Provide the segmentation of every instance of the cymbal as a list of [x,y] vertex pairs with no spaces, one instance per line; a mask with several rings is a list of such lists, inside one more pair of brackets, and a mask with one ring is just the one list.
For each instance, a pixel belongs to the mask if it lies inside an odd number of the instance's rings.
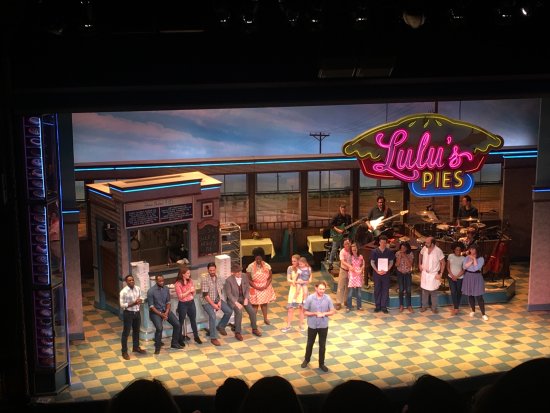
[[447,224],[439,224],[435,227],[440,230],[445,231],[449,230],[449,225]]
[[434,223],[434,224],[442,222],[439,219],[435,218],[427,218],[425,217],[421,219],[424,221],[430,223]]
[[478,221],[478,218],[470,217],[466,218],[461,219],[461,221],[465,221],[470,222]]
[[428,214],[429,211],[423,210],[424,211],[419,211],[415,214],[422,216],[426,216],[430,214]]
[[479,222],[477,223],[473,223],[469,226],[477,229],[482,229],[486,227],[486,224]]
[[403,242],[409,242],[410,240],[410,238],[406,236],[404,236],[398,239],[400,240],[398,241]]
[[416,239],[417,243],[425,243],[426,239],[425,237],[420,237]]

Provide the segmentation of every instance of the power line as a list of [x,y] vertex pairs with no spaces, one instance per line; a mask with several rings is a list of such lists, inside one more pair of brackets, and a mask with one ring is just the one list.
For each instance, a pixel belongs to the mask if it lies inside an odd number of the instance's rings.
[[322,141],[331,135],[329,134],[331,133],[323,132],[312,133],[308,134],[319,142],[319,154],[323,153],[322,152]]

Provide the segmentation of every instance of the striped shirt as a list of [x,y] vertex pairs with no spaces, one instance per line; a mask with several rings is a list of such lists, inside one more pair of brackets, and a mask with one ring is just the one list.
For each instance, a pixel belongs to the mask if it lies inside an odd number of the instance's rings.
[[135,286],[132,288],[125,286],[120,292],[119,296],[120,306],[123,310],[136,311],[141,310],[139,305],[128,306],[135,302],[139,298],[141,293],[139,287]]

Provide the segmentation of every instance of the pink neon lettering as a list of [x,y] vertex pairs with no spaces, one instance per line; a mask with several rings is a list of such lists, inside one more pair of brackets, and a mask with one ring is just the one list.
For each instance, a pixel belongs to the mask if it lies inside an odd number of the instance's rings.
[[[406,149],[399,147],[404,145],[408,138],[407,130],[402,129],[397,129],[391,136],[388,142],[384,142],[384,134],[381,132],[376,135],[375,140],[380,147],[387,150],[386,156],[383,162],[374,163],[372,167],[375,172],[380,173],[389,173],[397,178],[407,182],[413,182],[419,179],[420,175],[420,171],[427,169],[431,170],[443,168],[445,164],[443,160],[444,147],[430,145],[431,141],[430,133],[426,131],[422,136],[416,149],[416,155],[411,147]],[[467,157],[466,152],[459,153],[456,146],[455,154],[454,163],[458,162],[462,163],[462,155]],[[404,172],[409,170],[410,174]]]
[[452,148],[451,153],[448,159],[448,164],[450,168],[455,169],[459,168],[462,165],[463,161],[463,157],[467,159],[468,161],[472,161],[473,159],[473,155],[469,152],[465,151],[461,152],[459,151],[460,149],[458,145],[454,145]]

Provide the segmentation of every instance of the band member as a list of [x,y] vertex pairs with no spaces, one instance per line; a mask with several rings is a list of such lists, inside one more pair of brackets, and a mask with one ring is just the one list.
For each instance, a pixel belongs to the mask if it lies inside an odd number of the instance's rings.
[[379,246],[372,251],[370,261],[373,272],[374,290],[375,308],[374,312],[381,312],[388,313],[388,309],[390,281],[389,275],[395,259],[394,253],[387,247],[387,237],[384,235],[380,235],[379,240]]
[[435,241],[432,236],[426,238],[425,244],[422,248],[419,255],[419,269],[421,272],[421,283],[422,297],[421,312],[426,311],[429,303],[429,299],[431,299],[431,308],[433,313],[438,313],[438,292],[445,266],[445,257],[441,249],[435,245]]
[[457,225],[460,225],[462,220],[469,218],[478,218],[478,211],[476,207],[472,206],[472,198],[468,195],[464,195],[461,199],[461,205],[459,208],[457,215]]
[[144,300],[141,297],[141,292],[139,287],[135,285],[135,281],[133,275],[127,275],[125,278],[126,285],[119,293],[120,306],[123,311],[123,330],[121,338],[121,345],[122,357],[126,360],[130,359],[128,352],[127,341],[131,329],[132,331],[132,338],[133,346],[132,351],[138,353],[145,353],[146,351],[139,347],[139,336],[141,323],[140,306]]
[[390,223],[387,221],[380,225],[375,228],[372,221],[382,218],[382,219],[390,217],[392,214],[392,210],[388,207],[386,207],[386,199],[382,196],[377,196],[377,206],[372,208],[367,216],[367,220],[366,224],[369,230],[374,236],[376,238],[382,233],[391,227]]
[[345,231],[343,227],[350,225],[352,221],[351,215],[347,214],[347,205],[343,203],[339,205],[339,211],[332,219],[330,223],[331,235],[333,239],[332,246],[328,261],[329,267],[329,271],[332,271],[333,267],[333,263],[334,257],[338,251],[342,246],[345,235]]

